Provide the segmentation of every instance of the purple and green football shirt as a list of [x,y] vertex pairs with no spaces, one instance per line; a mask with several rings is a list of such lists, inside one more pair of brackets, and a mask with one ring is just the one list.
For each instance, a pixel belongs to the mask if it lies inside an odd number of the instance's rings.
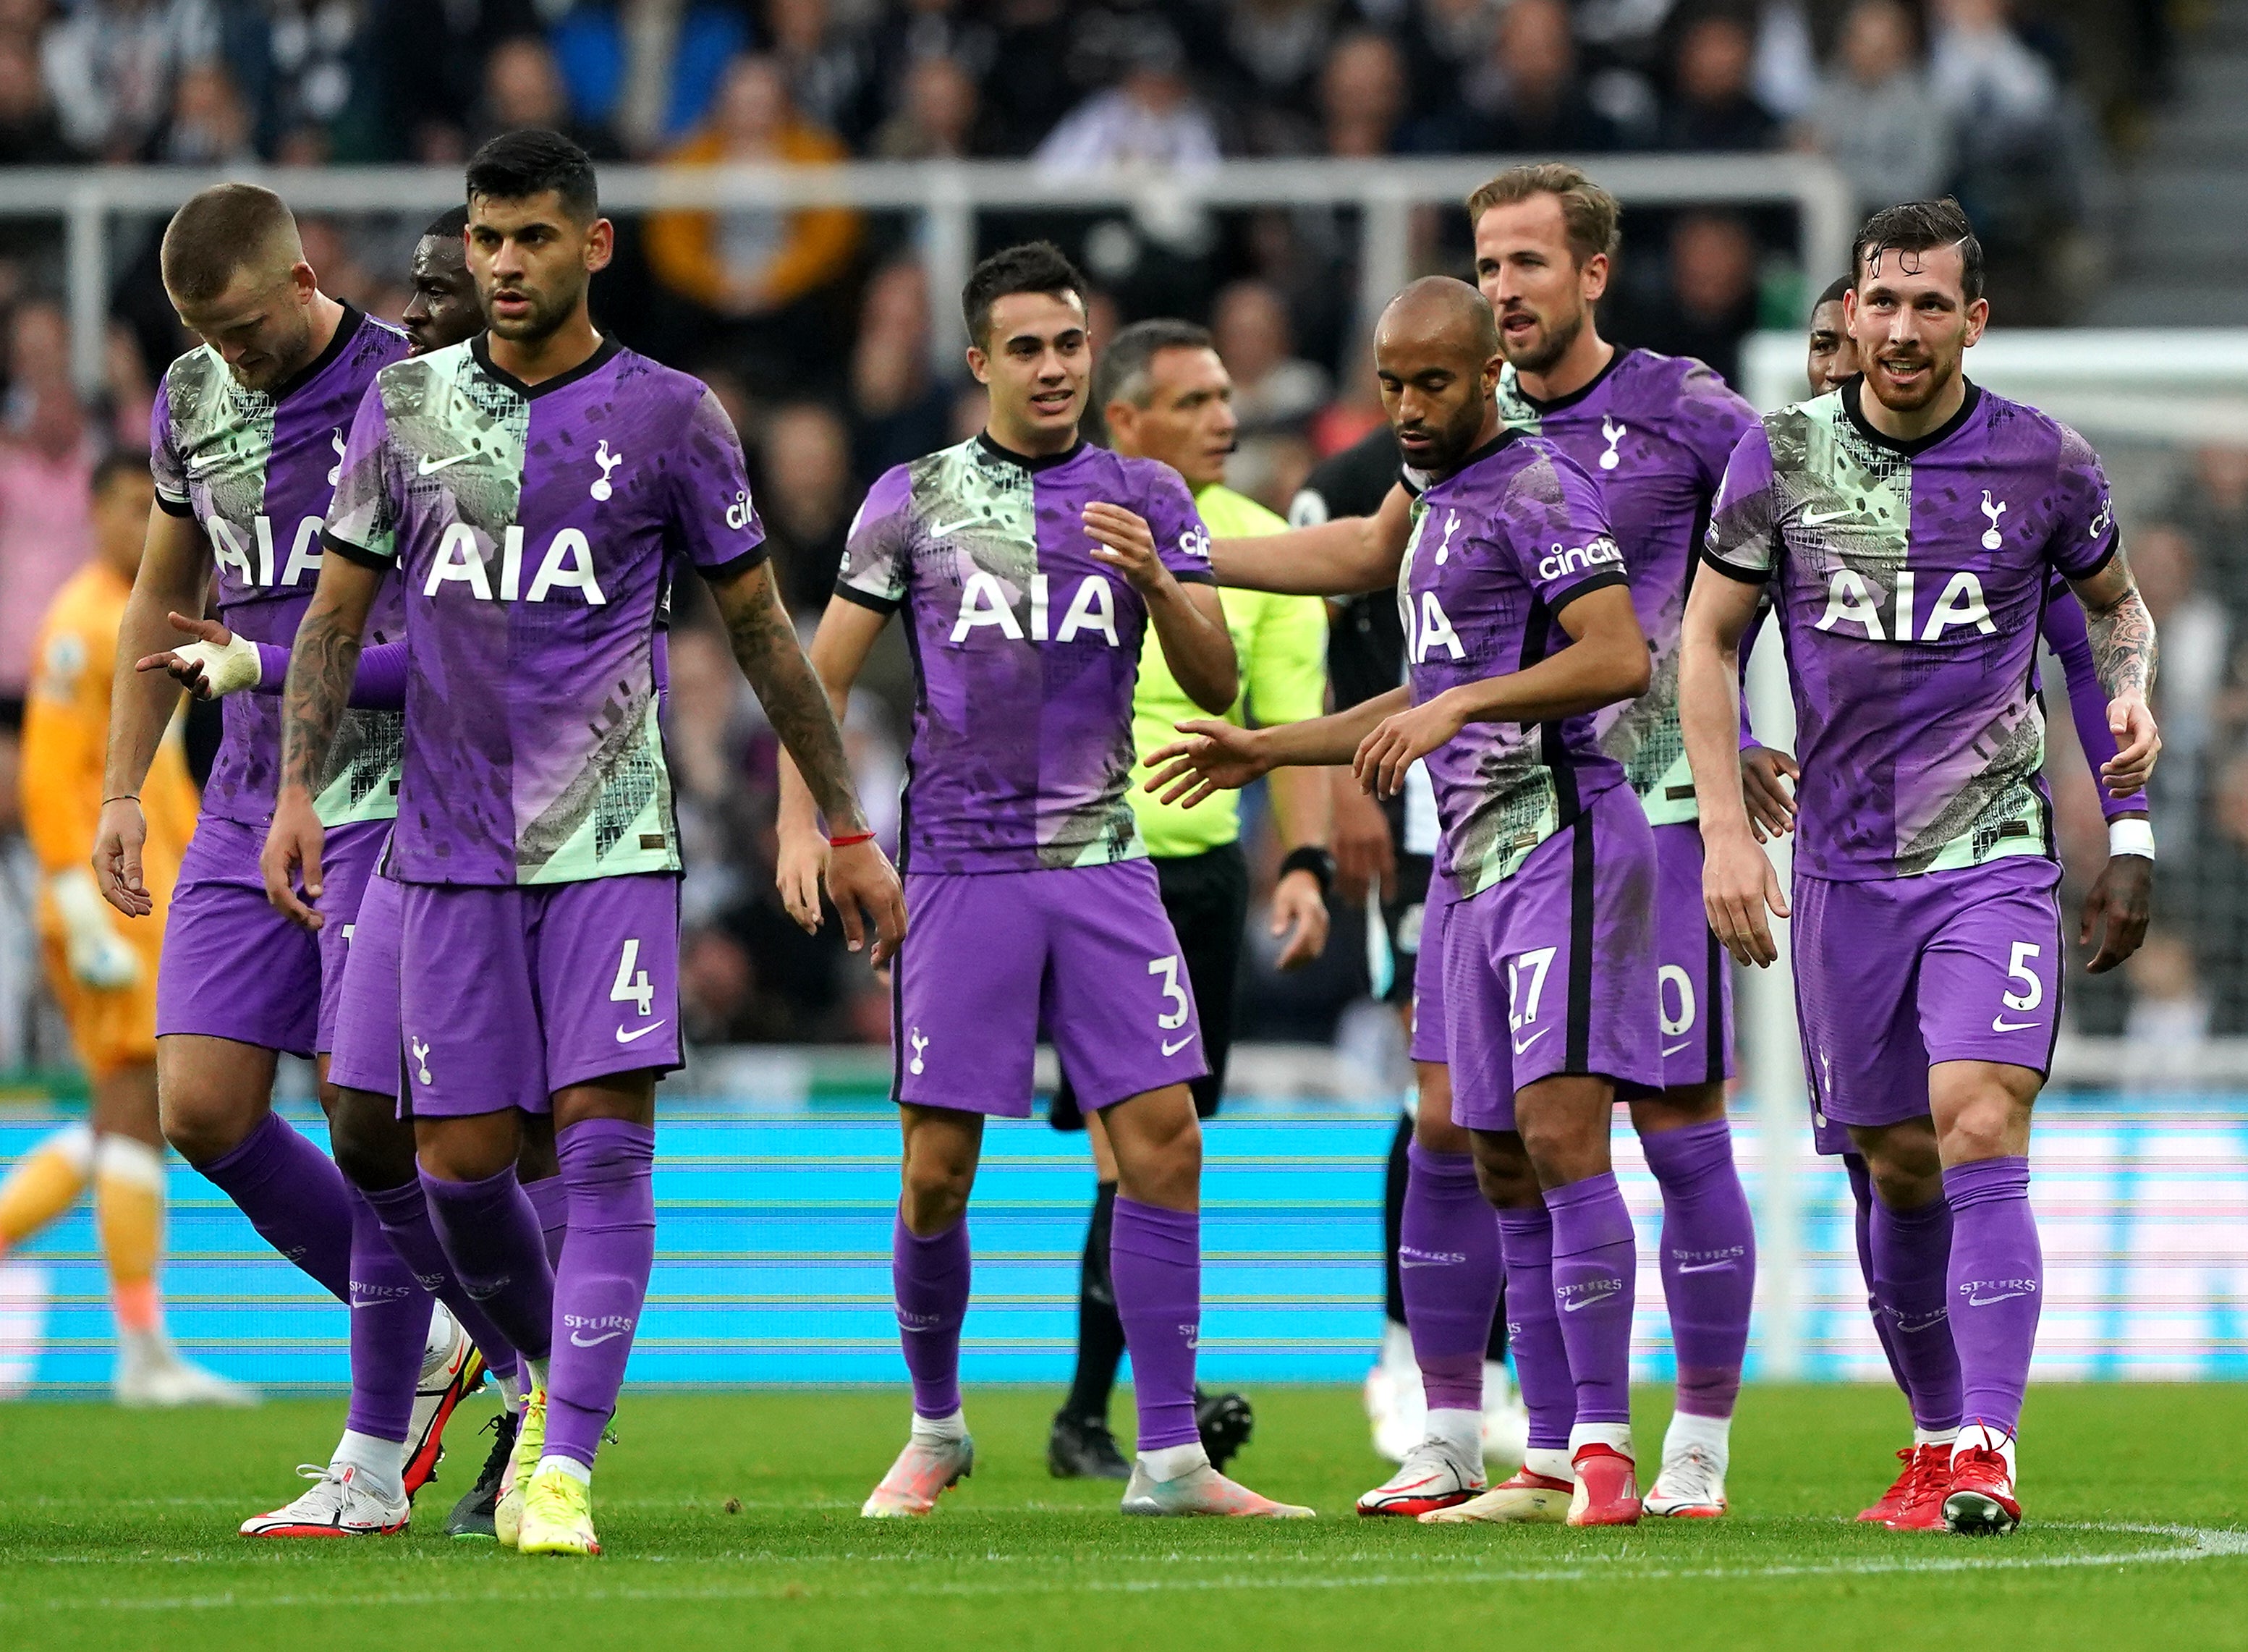
[[1133,703],[1148,615],[1143,599],[1119,571],[1094,559],[1080,513],[1088,503],[1117,504],[1148,520],[1163,564],[1182,581],[1211,583],[1208,534],[1182,480],[1169,467],[1081,443],[1052,457],[1027,458],[982,435],[887,472],[874,485],[852,527],[837,595],[885,614],[903,607],[918,679],[901,844],[904,863],[917,873],[993,873],[1103,865],[1145,854],[1127,793],[1134,761]]
[[406,609],[408,742],[389,867],[402,882],[494,886],[551,884],[680,868],[672,792],[657,716],[654,656],[673,550],[711,579],[726,579],[764,559],[764,531],[750,499],[741,443],[714,395],[701,383],[607,340],[579,367],[531,386],[493,366],[482,337],[397,364],[379,374],[353,424],[326,538],[338,554],[399,574]]
[[[319,579],[325,525],[355,413],[380,368],[405,358],[409,345],[402,333],[346,305],[331,341],[316,360],[271,394],[242,388],[217,353],[205,345],[175,360],[157,389],[151,425],[151,465],[161,509],[199,520],[214,554],[219,618],[236,634],[256,643],[290,645]],[[347,710],[314,792],[319,818],[328,826],[387,819],[395,812],[402,721],[396,711]],[[206,813],[261,827],[271,819],[280,768],[281,702],[245,693],[223,702],[223,737],[202,801]],[[395,641],[402,633],[402,608],[395,583],[387,582],[369,617],[370,641]]]
[[[1455,687],[1518,672],[1570,644],[1557,618],[1570,602],[1593,590],[1630,583],[1595,483],[1550,442],[1509,429],[1416,498],[1399,583],[1411,699],[1417,706]],[[1426,758],[1443,829],[1436,867],[1463,901],[1511,875],[1540,842],[1573,822],[1598,794],[1626,780],[1622,764],[1602,750],[1592,713],[1544,723],[1474,722]]]
[[2036,681],[2037,644],[2052,572],[2079,580],[2097,572],[2121,547],[2107,480],[2094,451],[2076,432],[2031,408],[1970,385],[1961,410],[1942,428],[1910,442],[1883,436],[1864,419],[1854,379],[1836,392],[1766,415],[1732,455],[1703,553],[1711,568],[1747,582],[1772,580],[1797,705],[1799,763],[1796,869],[1823,880],[1868,881],[1970,867],[2010,855],[2054,856],[2052,804],[2042,778],[2045,721]]
[[1525,392],[1512,367],[1503,368],[1498,397],[1500,416],[1509,426],[1550,441],[1597,483],[1614,538],[1627,554],[1635,607],[1651,653],[1650,683],[1645,694],[1595,715],[1602,748],[1621,762],[1652,825],[1692,822],[1698,818],[1677,710],[1682,617],[1712,506],[1730,454],[1758,418],[1751,406],[1700,360],[1619,348],[1605,369],[1586,386],[1567,395],[1544,401]]

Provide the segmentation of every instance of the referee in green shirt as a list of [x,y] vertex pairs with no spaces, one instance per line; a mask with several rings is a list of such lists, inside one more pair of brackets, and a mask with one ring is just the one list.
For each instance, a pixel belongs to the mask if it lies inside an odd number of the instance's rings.
[[[1149,320],[1124,328],[1105,346],[1093,374],[1091,404],[1100,410],[1115,452],[1167,463],[1184,477],[1212,536],[1249,537],[1285,531],[1284,519],[1222,483],[1237,432],[1231,381],[1204,328],[1177,320]],[[1217,1111],[1232,1032],[1236,980],[1248,915],[1250,874],[1239,841],[1238,792],[1217,794],[1190,810],[1161,803],[1142,790],[1144,761],[1135,765],[1130,799],[1189,975],[1210,1074],[1192,1086],[1197,1114],[1208,1119]],[[1081,1268],[1078,1360],[1073,1387],[1050,1435],[1049,1464],[1055,1476],[1126,1478],[1129,1470],[1107,1427],[1107,1409],[1125,1341],[1109,1284],[1109,1239],[1117,1171],[1098,1119],[1081,1115],[1065,1075],[1050,1116],[1057,1128],[1088,1130],[1099,1183]],[[1324,715],[1327,616],[1320,599],[1225,589],[1220,595],[1239,662],[1243,695],[1229,714],[1235,722],[1272,725]],[[1285,855],[1272,901],[1271,933],[1284,939],[1278,966],[1293,970],[1319,956],[1328,935],[1330,783],[1319,769],[1278,769],[1269,778],[1269,793]],[[1177,722],[1203,715],[1176,682],[1158,646],[1142,651],[1134,703],[1134,739],[1140,756],[1175,741]],[[1220,1467],[1249,1436],[1250,1409],[1239,1395],[1198,1396],[1198,1420],[1212,1464]]]

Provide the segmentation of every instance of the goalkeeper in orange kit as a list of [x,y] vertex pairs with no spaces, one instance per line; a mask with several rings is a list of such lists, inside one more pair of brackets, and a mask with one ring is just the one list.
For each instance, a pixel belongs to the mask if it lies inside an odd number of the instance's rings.
[[93,477],[95,557],[60,589],[41,627],[23,731],[22,817],[42,868],[41,936],[46,970],[91,1084],[90,1120],[49,1135],[0,1182],[0,1258],[64,1212],[91,1182],[121,1348],[113,1383],[120,1403],[153,1406],[255,1403],[256,1393],[182,1359],[167,1336],[157,1280],[164,1217],[163,1138],[159,1127],[154,1042],[154,981],[164,913],[198,810],[175,723],[150,770],[139,798],[148,825],[142,866],[156,922],[125,928],[99,895],[89,861],[99,813],[118,628],[138,566],[154,495],[146,457],[120,453],[99,464]]

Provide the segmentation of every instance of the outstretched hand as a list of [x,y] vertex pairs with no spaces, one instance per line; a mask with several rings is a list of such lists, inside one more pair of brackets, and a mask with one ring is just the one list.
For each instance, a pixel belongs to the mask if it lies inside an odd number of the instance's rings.
[[1147,757],[1149,777],[1142,788],[1163,802],[1191,808],[1220,790],[1241,790],[1274,766],[1264,755],[1261,734],[1223,720],[1203,718],[1179,722],[1174,728],[1189,737],[1159,749]]
[[198,699],[209,700],[257,686],[261,667],[255,645],[237,639],[229,628],[215,620],[188,616],[175,612],[166,616],[175,629],[194,640],[176,649],[144,656],[136,661],[136,672],[165,671]]

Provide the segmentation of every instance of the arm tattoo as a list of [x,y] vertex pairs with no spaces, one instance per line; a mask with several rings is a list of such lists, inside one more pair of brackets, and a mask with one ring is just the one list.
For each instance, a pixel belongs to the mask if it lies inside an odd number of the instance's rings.
[[348,701],[362,647],[361,634],[339,622],[336,609],[316,600],[307,613],[293,646],[284,696],[282,785],[302,785],[308,792],[316,791],[342,713]]
[[733,654],[833,833],[865,830],[865,820],[853,786],[840,726],[827,693],[810,663],[773,586],[769,566],[753,571],[716,593]]
[[2135,692],[2143,698],[2150,695],[2156,668],[2156,640],[2154,622],[2120,550],[2107,568],[2101,571],[2098,583],[2115,586],[2112,600],[2101,605],[2087,599],[2087,633],[2098,681],[2109,698]]

